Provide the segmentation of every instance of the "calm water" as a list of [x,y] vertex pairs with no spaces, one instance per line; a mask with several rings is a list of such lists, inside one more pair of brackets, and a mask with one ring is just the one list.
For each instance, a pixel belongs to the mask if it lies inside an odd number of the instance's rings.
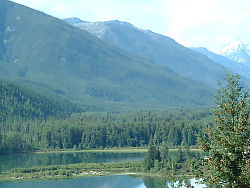
[[13,168],[27,168],[37,166],[55,165],[66,164],[72,164],[84,162],[99,162],[122,161],[128,161],[143,160],[145,155],[145,153],[119,153],[101,152],[91,153],[93,152],[84,153],[76,152],[74,153],[34,153],[22,154],[4,155],[0,155],[0,172],[5,172]]
[[[92,177],[88,177],[75,179],[53,180],[48,180],[26,181],[22,181],[4,182],[0,183],[0,188],[53,188],[57,187],[64,188],[160,188],[164,187],[165,188],[167,184],[171,187],[172,187],[169,183],[163,182],[163,181],[148,177],[142,178],[137,178],[129,176],[123,175],[116,175],[118,176],[114,176]],[[190,181],[195,188],[201,188],[205,186],[202,186],[196,185],[192,179],[191,181]]]
[[75,179],[59,180],[29,181],[24,181],[6,182],[0,183],[0,188],[54,188],[58,187],[63,188],[138,188],[136,187],[141,188],[145,187],[142,179],[140,178],[134,178],[127,176],[122,176],[118,175],[120,176],[116,176],[94,177],[90,177]]
[[[157,188],[166,187],[167,183],[169,185],[166,181],[154,178],[146,177],[135,177],[124,175],[117,175],[115,176],[92,177],[88,177],[73,179],[49,180],[29,180],[4,182],[0,182],[0,188],[53,188],[57,187],[64,188]],[[0,172],[4,172],[9,170],[13,168],[26,167],[40,166],[62,164],[71,164],[83,162],[103,162],[116,161],[141,160],[145,157],[145,153],[100,153],[102,152],[94,153],[91,152],[87,153],[45,153],[41,154],[35,153],[26,154],[4,155],[0,155]],[[199,186],[194,184],[194,180],[189,180],[195,188],[201,188],[204,186]]]

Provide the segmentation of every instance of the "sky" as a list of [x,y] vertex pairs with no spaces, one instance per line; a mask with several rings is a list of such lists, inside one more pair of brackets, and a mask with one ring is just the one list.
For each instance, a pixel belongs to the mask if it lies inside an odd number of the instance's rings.
[[101,21],[116,20],[125,21],[131,23],[137,27],[150,30],[154,32],[159,33],[172,38],[183,45],[189,47],[205,47],[210,50],[215,51],[223,45],[234,40],[240,40],[246,43],[250,43],[250,0],[13,0],[13,1],[41,11],[58,18],[78,17],[79,18],[86,21]]

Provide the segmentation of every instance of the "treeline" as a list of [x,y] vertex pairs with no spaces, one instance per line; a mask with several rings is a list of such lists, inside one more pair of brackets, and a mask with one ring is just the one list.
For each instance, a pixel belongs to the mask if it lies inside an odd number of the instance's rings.
[[86,113],[68,119],[62,120],[30,121],[12,121],[1,123],[0,144],[0,153],[8,153],[40,149],[87,149],[96,148],[119,147],[130,147],[147,146],[151,137],[156,146],[166,142],[169,147],[181,146],[193,146],[197,144],[197,136],[203,132],[204,125],[211,123],[211,116],[206,110],[194,111],[190,110],[172,111],[156,112],[121,113]]
[[169,177],[170,176],[181,175],[179,174],[185,175],[192,174],[203,157],[206,154],[198,151],[193,151],[191,152],[189,147],[187,147],[183,150],[179,148],[178,150],[174,151],[170,151],[168,145],[165,143],[159,146],[154,145],[152,141],[152,139],[149,144],[148,150],[145,157],[144,162],[144,168],[147,172],[162,173],[162,174],[167,173]]
[[13,121],[17,119],[24,120],[35,120],[40,119],[44,120],[52,117],[61,118],[65,118],[70,116],[68,115],[75,113],[84,111],[80,107],[65,100],[55,99],[50,97],[44,96],[29,90],[16,85],[9,82],[3,81],[0,80],[0,122],[9,121]]

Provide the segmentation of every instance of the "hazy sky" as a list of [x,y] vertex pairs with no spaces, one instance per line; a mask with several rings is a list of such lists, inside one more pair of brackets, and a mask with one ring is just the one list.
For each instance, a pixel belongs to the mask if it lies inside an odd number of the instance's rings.
[[118,20],[130,22],[136,26],[144,29],[148,29],[153,31],[170,37],[174,39],[178,42],[186,46],[203,46],[213,50],[232,40],[239,39],[246,43],[250,43],[250,0],[12,0],[15,2],[28,6],[59,18],[73,17],[77,17],[87,21],[97,21]]

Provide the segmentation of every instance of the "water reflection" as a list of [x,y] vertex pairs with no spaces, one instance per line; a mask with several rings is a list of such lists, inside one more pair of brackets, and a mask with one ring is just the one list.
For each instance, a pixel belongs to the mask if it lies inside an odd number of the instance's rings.
[[89,152],[84,153],[78,152],[79,153],[73,153],[34,153],[22,154],[4,155],[0,155],[0,172],[5,172],[13,168],[27,168],[37,166],[55,165],[72,164],[86,162],[100,162],[123,161],[128,161],[143,160],[145,153],[121,153],[99,152],[95,152],[97,153]]
[[[177,186],[178,181],[182,188],[193,186],[196,188],[203,188],[204,186],[196,184],[194,179],[189,180],[181,179],[178,180],[174,179],[170,179],[168,180],[159,178],[145,177],[141,177],[121,175],[116,176],[94,177],[87,177],[76,179],[48,180],[40,180],[26,181],[0,182],[0,188],[55,188],[53,187],[67,188],[111,188],[168,188],[166,187],[172,188]],[[27,154],[5,155],[0,155],[0,172],[7,171],[13,168],[17,168],[22,167],[26,168],[36,166],[40,166],[66,164],[71,164],[85,162],[100,162],[121,161],[125,161],[132,160],[130,161],[141,160],[145,157],[145,153],[113,153],[105,152],[107,153],[99,152],[95,153],[89,152],[87,153],[46,153],[42,154],[34,153]]]
[[[0,184],[0,188],[45,188],[43,187],[50,188],[58,187],[63,188],[169,188],[178,187],[176,182],[170,182],[162,179],[147,177],[142,178],[140,177],[135,177],[124,175],[118,175],[114,176],[94,177],[88,177],[76,179],[51,180],[24,181],[2,182]],[[195,180],[194,179],[190,180],[186,180],[191,184],[189,185],[179,184],[181,188],[191,187],[190,185],[194,186],[196,188],[201,188],[205,186],[195,184]]]
[[53,188],[57,187],[64,188],[134,188],[138,187],[143,184],[143,183],[142,179],[138,178],[134,178],[127,176],[118,175],[116,176],[94,177],[89,177],[76,179],[58,180],[54,180],[32,181],[22,181],[8,182],[4,182],[0,183],[0,188]]
[[143,178],[144,184],[145,185],[141,185],[141,188],[177,188],[175,187],[182,188],[192,188],[190,187],[197,188],[205,188],[205,185],[199,184],[200,180],[194,179],[195,178],[191,179],[181,178],[180,179],[174,178],[174,179],[172,178],[168,180],[159,178],[145,177],[147,178]]

